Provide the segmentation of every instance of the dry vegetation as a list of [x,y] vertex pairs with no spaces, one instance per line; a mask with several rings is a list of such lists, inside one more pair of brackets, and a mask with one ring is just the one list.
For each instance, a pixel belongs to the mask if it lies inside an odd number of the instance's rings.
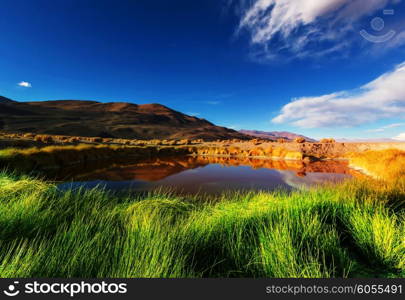
[[162,140],[156,139],[148,140],[132,139],[112,138],[90,137],[75,136],[55,135],[49,135],[30,133],[0,133],[0,139],[8,139],[18,141],[36,142],[38,144],[49,144],[47,145],[58,144],[66,145],[75,144],[96,144],[119,145],[145,146],[149,145],[153,146],[168,145],[166,146],[183,145],[187,145],[204,143],[204,140],[200,139],[192,140],[187,139],[173,140]]
[[299,143],[305,143],[306,142],[305,138],[301,137],[297,137],[299,138],[295,138],[294,142]]
[[211,145],[202,145],[198,147],[190,147],[189,150],[192,154],[199,156],[224,156],[245,157],[249,157],[270,158],[274,159],[297,160],[302,160],[304,157],[302,152],[296,151],[292,151],[287,149],[283,147],[277,146],[276,144],[272,145],[266,141],[266,144],[261,144],[258,146],[254,144],[246,143],[238,144],[238,146],[234,145],[223,145],[219,147],[215,144]]
[[[356,145],[350,144],[337,143],[333,138],[327,138],[323,139],[318,143],[312,143],[305,140],[305,138],[299,137],[292,141],[284,139],[280,139],[273,141],[257,138],[248,141],[239,139],[208,141],[201,139],[189,140],[191,139],[153,139],[149,140],[108,138],[54,135],[48,135],[29,133],[0,133],[0,149],[10,147],[21,148],[45,147],[50,145],[59,146],[76,146],[84,144],[89,145],[149,147],[171,147],[175,149],[187,149],[188,153],[197,156],[213,156],[242,157],[290,160],[312,160],[343,158],[348,158],[348,153],[353,152],[360,152],[364,151],[362,147],[356,148]],[[355,163],[360,167],[362,167],[361,163]],[[360,156],[355,159],[360,160],[362,156]],[[3,143],[8,140],[9,143]]]
[[320,143],[326,143],[330,144],[332,143],[336,143],[336,140],[332,138],[324,138],[320,140]]
[[368,174],[376,178],[383,179],[390,179],[388,180],[399,178],[405,176],[405,151],[393,149],[388,150],[376,151],[368,151],[360,153],[352,153],[348,155],[349,160],[352,167],[361,169]]

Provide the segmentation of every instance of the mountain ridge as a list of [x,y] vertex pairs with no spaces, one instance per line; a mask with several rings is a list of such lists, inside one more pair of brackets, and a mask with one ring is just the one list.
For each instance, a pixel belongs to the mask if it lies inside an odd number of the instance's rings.
[[92,100],[58,100],[19,102],[0,96],[0,130],[14,132],[28,132],[44,134],[54,134],[78,136],[92,136],[139,139],[204,139],[208,140],[223,139],[249,139],[246,135],[225,127],[217,126],[207,120],[187,115],[163,105],[157,103],[145,104],[139,104],[124,102],[112,102],[104,103]]
[[283,138],[289,140],[293,140],[296,138],[304,138],[306,141],[311,142],[316,142],[316,140],[312,138],[306,137],[306,136],[290,132],[284,131],[273,131],[269,132],[256,130],[242,130],[239,130],[239,132],[248,135],[260,138],[268,139],[272,140],[276,140],[280,138]]
[[10,103],[14,102],[14,101],[8,98],[1,96],[0,97],[0,103]]

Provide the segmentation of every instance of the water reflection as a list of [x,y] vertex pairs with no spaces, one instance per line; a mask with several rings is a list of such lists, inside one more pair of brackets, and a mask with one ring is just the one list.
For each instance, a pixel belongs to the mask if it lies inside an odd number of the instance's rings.
[[59,174],[66,182],[60,185],[61,189],[72,186],[84,186],[90,188],[100,185],[112,190],[148,191],[163,187],[176,191],[188,193],[202,192],[207,193],[219,193],[225,190],[245,190],[249,189],[260,190],[273,190],[280,187],[286,189],[307,187],[328,182],[337,182],[356,175],[356,171],[349,168],[347,162],[341,161],[329,161],[306,163],[299,161],[275,161],[271,160],[210,157],[190,157],[160,158],[129,164],[108,164],[97,166],[93,165],[74,169],[65,169],[63,174]]

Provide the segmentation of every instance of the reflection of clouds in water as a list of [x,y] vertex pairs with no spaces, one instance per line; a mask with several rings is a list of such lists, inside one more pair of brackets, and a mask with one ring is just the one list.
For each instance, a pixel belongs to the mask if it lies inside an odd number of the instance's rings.
[[280,174],[284,182],[290,186],[297,189],[308,189],[311,187],[329,182],[334,182],[343,180],[350,177],[350,176],[343,174],[321,173],[307,173],[307,175],[303,177],[297,176],[295,172],[289,171],[285,171],[277,170]]

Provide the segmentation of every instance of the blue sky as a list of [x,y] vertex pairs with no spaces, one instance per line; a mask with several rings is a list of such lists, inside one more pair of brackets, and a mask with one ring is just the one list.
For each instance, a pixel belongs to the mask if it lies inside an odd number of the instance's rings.
[[161,103],[177,110],[207,119],[217,124],[237,129],[278,130],[294,131],[316,138],[326,137],[369,138],[394,137],[405,138],[405,1],[391,0],[369,0],[366,7],[363,0],[260,0],[256,1],[232,0],[209,0],[199,1],[177,0],[120,0],[2,0],[0,4],[0,95],[21,101],[61,99],[83,99],[104,101],[127,101],[137,103]]

